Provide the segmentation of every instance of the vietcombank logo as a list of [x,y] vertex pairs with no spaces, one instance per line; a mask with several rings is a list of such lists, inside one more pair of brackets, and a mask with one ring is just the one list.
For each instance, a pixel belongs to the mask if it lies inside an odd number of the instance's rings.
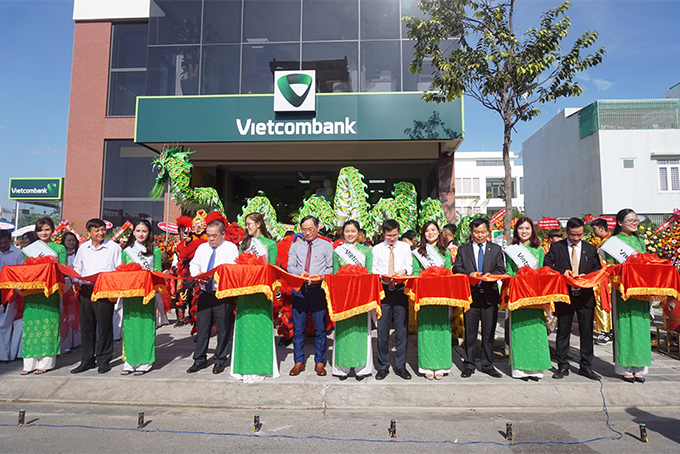
[[61,196],[61,187],[62,183],[60,178],[29,179],[17,178],[10,178],[9,199],[59,199]]
[[274,88],[274,112],[315,112],[315,90],[316,86],[315,71],[275,71],[274,77],[275,81]]

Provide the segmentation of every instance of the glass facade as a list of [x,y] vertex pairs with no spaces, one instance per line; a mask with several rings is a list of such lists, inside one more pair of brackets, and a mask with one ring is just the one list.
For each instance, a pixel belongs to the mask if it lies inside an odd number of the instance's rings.
[[408,72],[413,46],[408,40],[401,20],[402,16],[418,14],[416,0],[157,0],[152,3],[148,29],[148,63],[146,82],[146,95],[170,95],[260,94],[273,93],[273,70],[313,69],[317,71],[317,92],[374,92],[419,91],[427,89],[431,80],[427,70],[424,75],[413,75]]
[[[146,148],[136,144],[131,140],[107,140],[105,144],[104,171],[102,214],[103,218],[113,223],[114,227],[119,227],[128,220],[133,223],[141,219],[147,219],[155,226],[162,221],[164,212],[164,200],[153,201],[149,198],[149,194],[155,182],[155,175],[152,168],[152,161],[156,154]],[[156,233],[161,233],[154,227]]]
[[148,27],[147,23],[115,23],[112,28],[112,36],[109,89],[107,116],[134,116],[136,105],[136,96],[145,95],[147,50],[146,43],[147,43]]

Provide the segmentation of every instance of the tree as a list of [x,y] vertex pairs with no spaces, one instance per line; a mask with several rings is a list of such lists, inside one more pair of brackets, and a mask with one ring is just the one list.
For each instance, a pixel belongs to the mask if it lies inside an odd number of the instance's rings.
[[[467,94],[478,101],[485,107],[498,113],[505,124],[502,151],[505,171],[504,188],[511,188],[511,172],[509,155],[513,129],[518,122],[525,122],[540,114],[537,105],[563,97],[576,97],[581,95],[583,90],[574,79],[576,74],[600,63],[606,53],[603,47],[588,55],[582,55],[585,49],[594,45],[599,33],[595,31],[587,31],[575,41],[569,52],[562,54],[561,41],[566,38],[571,22],[566,13],[569,7],[569,1],[542,14],[539,28],[531,28],[519,37],[516,32],[515,17],[515,0],[420,0],[419,8],[429,19],[405,17],[409,38],[415,41],[415,53],[409,69],[413,73],[421,73],[426,59],[432,59],[433,91],[423,93],[423,99],[428,102],[450,102]],[[506,238],[510,238],[510,227],[512,216],[512,190],[504,190],[505,207],[504,228]]]

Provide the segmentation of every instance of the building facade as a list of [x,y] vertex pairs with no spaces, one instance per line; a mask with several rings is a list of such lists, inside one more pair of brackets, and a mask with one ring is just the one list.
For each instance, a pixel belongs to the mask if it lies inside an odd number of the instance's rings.
[[[395,181],[413,182],[420,198],[439,197],[450,220],[455,216],[454,154],[464,137],[462,100],[440,105],[422,102],[420,93],[431,85],[429,72],[414,76],[408,70],[413,49],[400,18],[417,14],[417,2],[408,0],[74,0],[75,32],[63,215],[82,229],[87,219],[99,215],[117,225],[143,217],[156,222],[180,214],[170,199],[153,201],[148,196],[155,179],[150,162],[163,147],[179,145],[193,152],[192,186],[215,186],[230,219],[234,219],[248,199],[262,193],[271,199],[281,222],[287,222],[305,197],[335,183],[340,167],[355,166],[365,177],[372,203],[389,196]],[[315,77],[313,111],[285,113],[273,110],[276,71],[310,71]]]
[[600,215],[613,215],[623,208],[632,208],[638,213],[648,215],[657,222],[680,205],[680,99],[658,99],[654,100],[600,100],[582,109],[565,109],[524,142],[522,154],[525,168],[526,210],[529,216],[569,217],[587,214]]
[[[456,175],[455,179],[456,201],[456,211],[462,216],[478,214],[491,216],[505,208],[504,193],[504,178],[505,174],[502,156],[502,152],[458,152],[455,156]],[[524,182],[523,167],[521,163],[518,164],[519,157],[511,153],[510,158],[512,182],[512,207],[523,213],[524,209]]]

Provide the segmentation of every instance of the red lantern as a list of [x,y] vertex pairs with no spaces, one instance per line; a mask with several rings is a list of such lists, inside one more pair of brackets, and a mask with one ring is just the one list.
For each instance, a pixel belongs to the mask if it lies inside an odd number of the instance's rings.
[[560,223],[557,219],[553,218],[542,218],[538,223],[538,228],[541,229],[547,230],[556,229],[560,228]]

